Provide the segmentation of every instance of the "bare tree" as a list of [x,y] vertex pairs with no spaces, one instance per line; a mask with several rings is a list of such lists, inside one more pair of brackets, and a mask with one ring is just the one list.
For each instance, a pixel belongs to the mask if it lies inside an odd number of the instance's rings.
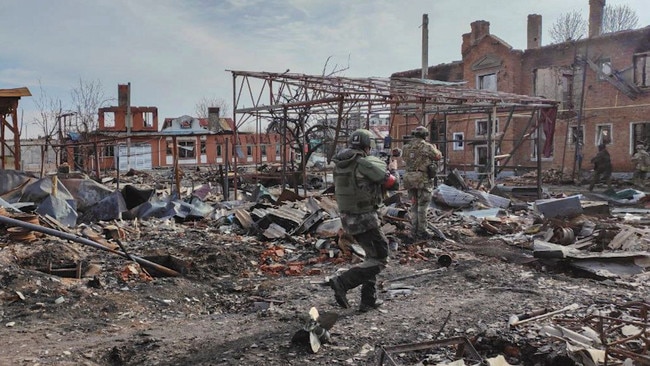
[[554,22],[549,32],[551,37],[552,43],[561,43],[579,39],[585,34],[588,26],[587,22],[578,11],[573,11],[567,13],[561,14],[559,18]]
[[222,116],[226,115],[230,113],[230,107],[228,103],[224,100],[220,98],[213,98],[203,97],[200,101],[196,103],[195,108],[196,118],[208,118],[208,107],[220,107],[220,115]]
[[[587,33],[588,23],[577,10],[572,12],[561,14],[552,26],[549,32],[551,37],[552,43],[560,43],[579,39]],[[638,17],[635,11],[627,5],[620,5],[614,6],[606,5],[604,9],[603,20],[602,33],[607,33],[636,28],[638,23]]]
[[57,132],[57,119],[62,113],[62,103],[60,99],[54,98],[48,95],[43,88],[43,87],[39,80],[39,93],[33,100],[38,110],[38,114],[34,118],[33,122],[39,127],[39,137],[43,137],[47,139],[51,138]]
[[638,17],[635,11],[631,9],[628,5],[620,5],[614,6],[606,5],[603,18],[603,33],[607,33],[614,32],[636,28],[638,23]]
[[71,91],[71,98],[73,106],[73,111],[77,114],[75,119],[77,126],[77,132],[85,134],[95,131],[98,127],[98,123],[97,119],[98,113],[98,109],[107,105],[112,100],[105,96],[102,84],[99,80],[93,81],[85,81],[80,78],[78,86]]

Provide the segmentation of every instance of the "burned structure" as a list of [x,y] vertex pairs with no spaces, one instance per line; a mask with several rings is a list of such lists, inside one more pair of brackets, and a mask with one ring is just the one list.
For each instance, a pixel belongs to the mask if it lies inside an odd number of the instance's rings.
[[[7,89],[0,89],[0,122],[2,126],[0,128],[0,144],[2,149],[0,154],[1,168],[4,169],[12,164],[15,169],[20,169],[21,165],[20,136],[20,129],[18,123],[18,117],[17,112],[19,100],[23,97],[32,95],[27,87],[21,88]],[[8,139],[13,140],[13,144],[8,143]]]
[[[250,120],[265,119],[280,125],[281,130],[286,130],[289,123],[297,125],[302,132],[318,126],[324,132],[317,136],[326,140],[327,154],[330,159],[338,147],[345,144],[348,132],[344,127],[344,121],[348,120],[350,114],[366,114],[368,123],[361,127],[369,128],[370,115],[383,113],[389,115],[392,134],[380,142],[383,150],[401,146],[404,141],[400,136],[407,133],[403,128],[403,120],[408,124],[411,115],[422,121],[434,115],[472,116],[482,114],[486,120],[504,112],[509,118],[504,122],[506,130],[512,119],[523,113],[534,125],[552,131],[557,104],[554,100],[542,97],[534,97],[492,90],[471,89],[460,83],[402,77],[384,78],[357,78],[333,76],[318,76],[290,73],[232,71],[235,86],[234,115],[235,125],[239,127]],[[295,141],[284,142],[304,146],[311,138],[306,134],[292,135]],[[491,147],[495,147],[497,134],[490,134]],[[287,158],[283,157],[283,171],[286,171]],[[321,121],[332,121],[336,124],[325,124]],[[288,134],[280,134],[286,138]]]
[[[416,115],[399,119],[393,126],[392,135],[403,135],[416,123],[430,126],[435,141],[440,144],[449,160],[449,164],[467,171],[483,172],[491,154],[490,133],[499,137],[493,152],[497,157],[498,171],[536,166],[539,143],[543,146],[541,164],[544,169],[557,169],[573,177],[583,169],[590,170],[589,159],[595,155],[599,144],[607,144],[612,157],[613,171],[628,172],[634,170],[630,158],[637,144],[650,145],[650,93],[650,27],[603,34],[602,27],[605,1],[590,1],[590,21],[588,38],[542,46],[542,15],[533,14],[528,16],[527,49],[518,51],[500,38],[490,33],[490,22],[481,20],[471,23],[471,32],[462,35],[461,60],[429,67],[426,72],[427,79],[455,82],[465,81],[470,88],[538,96],[558,101],[557,122],[553,131],[545,129],[539,134],[530,115],[503,111],[492,116],[493,124],[483,115],[469,114],[459,115],[441,111],[433,111],[422,119]],[[421,69],[393,73],[393,77],[420,77]],[[521,147],[522,153],[513,155],[510,151],[516,146]]]

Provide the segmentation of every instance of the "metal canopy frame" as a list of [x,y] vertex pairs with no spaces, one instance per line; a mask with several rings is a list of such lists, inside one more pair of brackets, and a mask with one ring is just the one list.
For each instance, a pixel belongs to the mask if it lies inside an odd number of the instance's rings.
[[[283,73],[261,72],[226,70],[233,74],[233,119],[235,123],[235,141],[233,152],[236,147],[238,129],[246,123],[253,120],[278,118],[314,122],[325,117],[336,117],[338,121],[336,128],[336,142],[340,136],[341,120],[350,113],[365,115],[388,113],[391,117],[391,129],[396,116],[419,116],[423,122],[428,114],[487,114],[493,116],[497,113],[508,113],[510,118],[514,112],[529,111],[533,114],[541,109],[557,108],[558,102],[547,98],[484,90],[470,89],[462,83],[447,82],[427,79],[403,78],[381,78],[377,77],[363,78],[307,75],[287,72]],[[236,173],[237,158],[234,163]]]

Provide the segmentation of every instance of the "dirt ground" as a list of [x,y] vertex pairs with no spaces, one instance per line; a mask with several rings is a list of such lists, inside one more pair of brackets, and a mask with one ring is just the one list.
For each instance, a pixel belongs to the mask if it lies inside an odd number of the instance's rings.
[[[633,301],[648,301],[647,274],[619,280],[599,280],[532,258],[530,245],[513,245],[486,236],[456,237],[451,240],[401,244],[392,254],[389,267],[379,275],[384,289],[379,296],[387,301],[378,311],[358,313],[359,289],[349,292],[352,309],[341,309],[335,304],[332,290],[317,283],[358,261],[353,255],[330,261],[308,262],[320,253],[315,247],[317,238],[306,236],[294,241],[282,242],[283,246],[246,235],[220,223],[203,221],[180,224],[161,219],[138,223],[137,232],[129,232],[125,243],[129,251],[142,257],[171,256],[181,260],[185,273],[179,277],[148,276],[128,259],[57,238],[45,237],[30,243],[12,242],[5,237],[0,242],[0,340],[0,365],[377,365],[381,346],[392,346],[466,336],[484,358],[503,355],[510,364],[533,365],[571,365],[563,353],[564,343],[538,334],[542,321],[511,329],[508,325],[509,316],[534,309],[559,309],[576,302],[581,308],[563,315],[578,318],[593,310]],[[303,327],[309,308],[340,314],[331,331],[331,341],[315,354],[305,345],[290,342],[294,333]],[[271,275],[260,270],[271,248],[286,258],[310,263],[313,275]],[[403,365],[433,365],[443,361],[440,349],[427,351],[399,352],[393,356]],[[44,268],[60,266],[81,260],[84,270],[95,268],[94,275],[78,279],[45,273]],[[441,270],[435,258],[448,253],[454,261],[450,267]],[[402,291],[388,290],[390,285],[401,284]],[[390,283],[395,278],[416,274],[420,275]],[[441,224],[440,229],[447,234],[452,229]]]

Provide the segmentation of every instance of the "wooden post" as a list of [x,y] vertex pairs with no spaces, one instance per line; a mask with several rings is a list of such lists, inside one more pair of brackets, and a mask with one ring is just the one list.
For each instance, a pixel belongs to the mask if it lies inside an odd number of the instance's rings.
[[51,195],[54,197],[56,197],[58,192],[58,177],[57,175],[53,175],[51,179],[52,184]]
[[100,182],[100,171],[101,173],[99,154],[98,145],[96,141],[94,142],[95,156],[95,161],[96,169],[95,167],[96,173],[97,181]]
[[178,197],[179,200],[181,197],[180,176],[178,160],[178,152],[177,137],[173,135],[172,139],[173,145],[173,149],[174,171],[175,181]]

